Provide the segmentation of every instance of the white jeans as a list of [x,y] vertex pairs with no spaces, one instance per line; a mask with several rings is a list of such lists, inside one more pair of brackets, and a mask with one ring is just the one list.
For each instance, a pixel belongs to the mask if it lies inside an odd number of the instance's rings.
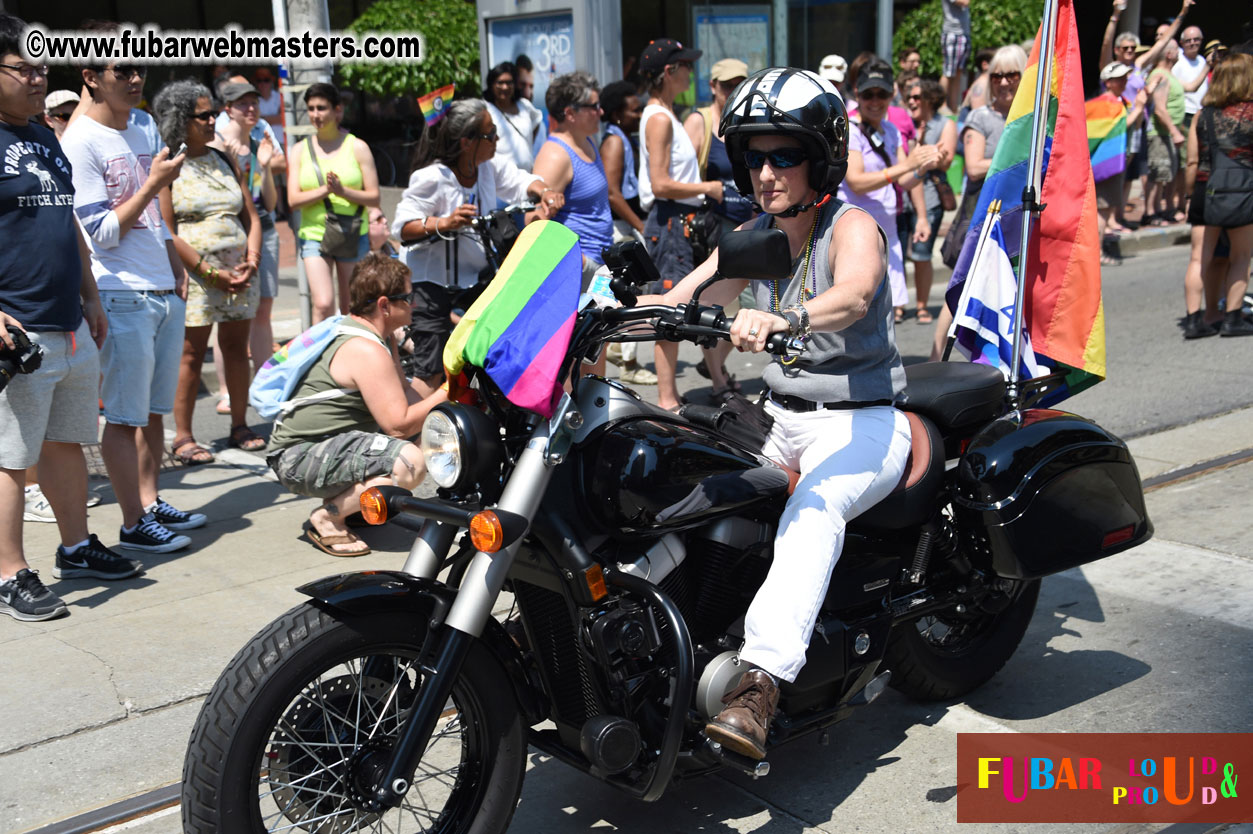
[[805,662],[806,651],[836,563],[843,548],[846,523],[889,495],[901,478],[910,449],[910,428],[905,414],[890,406],[794,413],[769,402],[765,405],[775,422],[762,454],[800,473],[800,479],[780,518],[771,569],[747,611],[741,659],[783,680],[794,681]]

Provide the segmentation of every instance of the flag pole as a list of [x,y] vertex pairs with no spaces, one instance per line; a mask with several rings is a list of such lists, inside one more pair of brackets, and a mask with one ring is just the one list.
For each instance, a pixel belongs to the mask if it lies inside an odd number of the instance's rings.
[[1023,346],[1023,323],[1025,312],[1026,275],[1032,222],[1045,207],[1038,202],[1041,193],[1044,144],[1047,135],[1048,111],[1051,95],[1055,44],[1060,0],[1045,0],[1039,55],[1037,61],[1037,73],[1027,182],[1022,195],[1021,242],[1019,251],[1017,299],[1015,304],[1013,353],[1007,390],[1010,399],[1017,408],[1019,375]]
[[[962,290],[958,300],[953,318],[948,329],[945,348],[941,361],[948,361],[955,342],[955,337],[958,316],[964,311],[974,282],[970,279],[973,269],[968,274],[968,279],[963,282]],[[980,262],[992,225],[994,217],[999,216],[1002,201],[995,199],[989,203],[984,224],[981,228],[975,251],[970,262],[972,267]]]

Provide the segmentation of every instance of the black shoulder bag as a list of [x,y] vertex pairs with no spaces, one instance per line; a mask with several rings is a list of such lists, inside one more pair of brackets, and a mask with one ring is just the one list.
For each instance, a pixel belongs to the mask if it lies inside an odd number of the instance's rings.
[[1205,106],[1203,113],[1211,159],[1211,172],[1205,184],[1202,218],[1205,225],[1226,228],[1235,228],[1253,223],[1253,169],[1232,159],[1219,147],[1214,126],[1214,108]]

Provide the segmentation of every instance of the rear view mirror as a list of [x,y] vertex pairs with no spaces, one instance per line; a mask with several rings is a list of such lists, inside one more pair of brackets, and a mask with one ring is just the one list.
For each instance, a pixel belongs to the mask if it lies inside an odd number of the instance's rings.
[[781,229],[732,231],[721,236],[718,247],[718,271],[722,277],[755,280],[784,280],[792,275],[792,259],[786,234]]

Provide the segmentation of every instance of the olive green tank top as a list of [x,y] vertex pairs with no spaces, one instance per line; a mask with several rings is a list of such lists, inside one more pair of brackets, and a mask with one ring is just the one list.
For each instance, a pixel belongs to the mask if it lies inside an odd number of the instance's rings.
[[379,428],[359,391],[352,389],[343,389],[331,375],[330,364],[338,350],[351,339],[368,336],[386,347],[386,343],[376,334],[365,326],[347,318],[338,326],[358,333],[343,333],[335,338],[308,372],[292,396],[293,401],[341,390],[339,395],[297,406],[290,414],[275,423],[271,438],[271,447],[276,450],[301,442],[315,442],[352,430],[377,432]]

